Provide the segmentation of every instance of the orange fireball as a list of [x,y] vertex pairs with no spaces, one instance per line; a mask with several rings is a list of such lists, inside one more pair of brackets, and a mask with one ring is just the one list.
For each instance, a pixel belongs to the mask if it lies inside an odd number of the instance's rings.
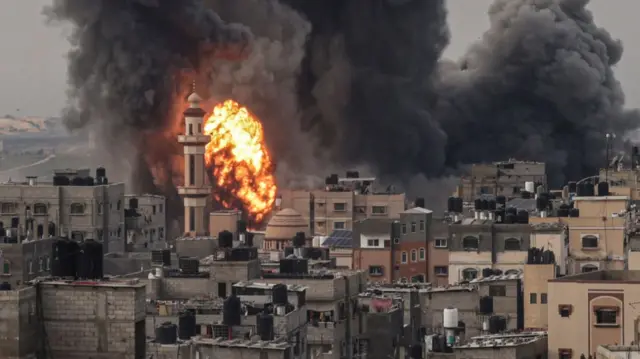
[[[232,100],[227,100],[214,108],[212,114],[205,120],[204,133],[211,136],[211,141],[207,144],[205,152],[205,162],[208,168],[212,168],[215,184],[221,189],[242,202],[243,206],[252,221],[257,223],[261,222],[272,209],[275,199],[277,190],[273,173],[274,167],[264,141],[263,128],[259,120],[244,107]],[[216,190],[214,194],[215,199],[227,207],[234,206],[225,195]]]

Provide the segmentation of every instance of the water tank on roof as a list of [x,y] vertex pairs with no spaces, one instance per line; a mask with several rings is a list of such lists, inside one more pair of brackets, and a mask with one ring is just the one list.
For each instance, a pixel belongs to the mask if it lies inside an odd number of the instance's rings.
[[517,221],[518,223],[523,224],[528,224],[529,222],[529,215],[528,211],[524,210],[520,210],[519,212],[518,210]]
[[234,234],[229,231],[225,230],[218,233],[218,244],[220,248],[229,248],[233,247],[233,235]]
[[241,303],[240,299],[233,294],[223,301],[223,324],[230,326],[236,326],[241,324]]
[[274,340],[275,335],[274,334],[274,320],[273,315],[266,312],[262,312],[257,315],[257,333],[260,337],[260,340],[265,341],[269,341]]
[[517,208],[515,207],[509,207],[506,209],[506,213],[508,214],[517,215]]
[[177,341],[177,326],[169,322],[165,322],[158,327],[155,332],[156,336],[156,342],[160,344],[175,344]]
[[169,267],[171,266],[171,253],[169,249],[163,249],[161,250],[152,250],[151,253],[151,260],[152,264],[159,265],[161,265]]
[[489,208],[489,201],[485,199],[484,199],[482,200],[481,201],[481,210],[488,210]]
[[493,316],[489,318],[489,331],[491,334],[495,334],[500,333],[506,331],[507,327],[507,322],[505,317],[503,316]]
[[500,205],[505,205],[506,203],[506,197],[502,195],[498,195],[497,197],[496,195],[496,203]]
[[80,177],[74,177],[72,181],[71,180],[71,185],[76,186],[85,186],[85,182],[84,178]]
[[106,169],[103,167],[98,167],[96,170],[96,176],[94,177],[99,178],[106,177]]
[[513,213],[509,213],[505,215],[503,222],[505,224],[512,224],[517,222],[517,218],[516,215],[512,214]]
[[412,344],[410,348],[410,358],[413,359],[423,359],[423,348],[421,344]]
[[486,278],[492,276],[493,274],[493,270],[490,268],[486,268],[482,269],[482,277]]
[[464,208],[463,209],[464,205],[463,200],[461,197],[457,197],[456,200],[456,213],[462,213]]
[[609,184],[606,182],[601,182],[599,183],[598,184],[598,196],[608,196],[609,194]]
[[273,286],[272,291],[272,300],[273,304],[280,305],[286,305],[288,302],[288,295],[287,286],[284,284],[277,284]]
[[482,210],[482,200],[478,198],[474,200],[474,209],[477,210]]
[[450,197],[448,198],[447,207],[447,211],[450,212],[456,212],[456,198],[454,197]]
[[546,196],[543,196],[541,195],[536,198],[536,209],[539,211],[545,211],[548,207],[548,200]]
[[70,185],[70,181],[71,182],[67,176],[65,176],[55,175],[53,178],[53,185],[56,186],[66,186]]
[[86,186],[93,186],[95,185],[95,181],[93,177],[89,176],[87,177],[85,177],[84,180]]
[[306,236],[304,232],[297,232],[293,239],[293,246],[296,247],[304,247],[306,244]]
[[[417,199],[416,197],[415,203],[414,201],[415,207],[424,208],[425,208],[425,198],[423,197],[418,197]],[[455,210],[454,211],[455,213]]]
[[180,314],[178,320],[178,338],[182,340],[188,340],[192,337],[196,335],[196,317],[191,311],[187,311]]
[[489,296],[484,296],[480,298],[479,305],[479,313],[484,315],[488,315],[493,313],[493,297]]
[[580,212],[578,208],[570,208],[572,209],[568,210],[568,216],[571,217],[578,217],[580,216]]
[[535,191],[535,183],[530,181],[526,181],[528,182],[525,182],[525,191],[530,193],[534,193]]
[[5,282],[0,283],[0,291],[7,291],[11,290],[11,286],[10,283],[5,281]]
[[595,194],[595,185],[592,183],[585,183],[584,190],[585,188],[585,196],[594,196]]
[[575,193],[577,190],[577,183],[575,181],[572,181],[568,182],[568,189],[570,193]]
[[443,312],[443,327],[446,329],[453,328],[457,328],[459,319],[458,311],[457,308],[448,307],[450,308],[445,308]]
[[559,208],[557,211],[557,216],[560,217],[569,217],[569,209]]
[[132,209],[138,209],[139,203],[139,202],[138,198],[133,197],[129,199],[129,208]]
[[497,208],[497,204],[495,200],[489,200],[488,203],[488,209],[491,210],[495,210]]

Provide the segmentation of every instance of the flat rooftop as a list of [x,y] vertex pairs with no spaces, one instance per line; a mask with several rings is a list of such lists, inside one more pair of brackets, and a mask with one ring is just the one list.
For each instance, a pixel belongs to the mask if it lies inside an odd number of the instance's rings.
[[[247,281],[242,282],[234,283],[233,287],[244,288],[259,289],[268,290],[272,290],[276,284],[272,283],[257,282]],[[297,284],[287,284],[286,286],[288,292],[302,292],[307,290],[309,287]]]
[[619,283],[640,284],[640,270],[604,270],[600,271],[596,271],[577,274],[549,280],[549,282],[567,282],[590,283]]
[[99,280],[95,281],[89,280],[82,280],[74,281],[58,279],[46,279],[39,281],[39,284],[46,285],[58,286],[77,287],[96,287],[119,288],[141,288],[145,287],[145,284],[140,282],[138,278],[124,280],[120,279],[116,280]]
[[547,336],[547,332],[541,331],[533,332],[506,334],[487,335],[472,337],[466,342],[458,345],[454,345],[454,349],[471,349],[486,348],[509,347],[515,347],[533,343],[546,338]]
[[573,197],[574,202],[575,201],[606,201],[625,200],[629,200],[631,199],[627,196],[585,196],[577,197]]
[[205,345],[226,347],[249,348],[267,350],[284,350],[289,349],[290,345],[285,338],[279,338],[272,341],[251,340],[237,339],[233,339],[229,340],[224,338],[208,338],[197,336],[192,338],[192,342],[198,345]]

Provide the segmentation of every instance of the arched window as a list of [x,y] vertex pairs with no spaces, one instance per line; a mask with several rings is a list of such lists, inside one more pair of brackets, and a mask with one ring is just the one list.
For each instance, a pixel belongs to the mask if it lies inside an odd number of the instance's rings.
[[424,283],[425,281],[425,276],[423,274],[419,274],[411,277],[411,282],[414,283]]
[[33,210],[34,215],[46,215],[48,212],[47,205],[43,203],[37,203],[35,204],[34,205],[34,212]]
[[462,244],[464,249],[473,250],[477,250],[479,247],[479,239],[475,237],[471,236],[468,236],[463,238]]
[[80,214],[84,214],[85,212],[85,205],[81,203],[72,203],[70,207],[70,213],[79,215]]
[[411,252],[411,260],[412,262],[416,262],[417,260],[417,251],[414,249],[412,249]]
[[419,259],[420,261],[424,261],[426,258],[425,248],[420,248],[419,251]]
[[590,249],[594,248],[598,248],[598,237],[593,235],[586,235],[582,237],[582,247]]
[[586,273],[596,271],[597,271],[600,269],[596,266],[591,264],[587,264],[583,266],[582,267],[581,269],[582,273]]
[[41,224],[40,223],[37,227],[37,238],[41,239],[43,237],[44,233],[44,226]]
[[467,268],[462,271],[462,279],[465,280],[471,280],[476,279],[478,275],[478,271],[476,269],[472,268]]
[[407,256],[407,252],[402,252],[401,255],[401,263],[407,263],[408,260]]
[[506,238],[504,244],[504,249],[508,251],[517,251],[521,250],[520,240],[516,238]]

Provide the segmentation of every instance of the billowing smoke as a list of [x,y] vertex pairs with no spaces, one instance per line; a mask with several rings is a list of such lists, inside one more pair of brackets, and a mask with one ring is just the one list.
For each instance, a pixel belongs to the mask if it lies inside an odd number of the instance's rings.
[[208,87],[208,96],[215,101],[230,97],[249,107],[264,123],[267,142],[280,169],[303,180],[332,168],[365,165],[386,178],[408,179],[418,175],[430,178],[446,175],[462,164],[511,158],[546,161],[553,167],[555,185],[567,178],[589,175],[602,163],[606,132],[621,134],[637,127],[638,113],[624,110],[624,95],[611,69],[622,56],[622,45],[595,24],[586,0],[496,0],[489,10],[491,28],[457,63],[440,58],[449,41],[445,0],[191,0],[185,1],[119,0],[55,0],[49,11],[53,19],[74,23],[69,69],[71,106],[65,116],[71,129],[97,123],[103,130],[110,153],[119,156],[122,140],[134,144],[144,156],[136,166],[138,183],[149,183],[159,164],[170,178],[174,167],[170,158],[176,125],[176,93],[184,95],[184,81],[178,74],[183,67],[196,69]]

